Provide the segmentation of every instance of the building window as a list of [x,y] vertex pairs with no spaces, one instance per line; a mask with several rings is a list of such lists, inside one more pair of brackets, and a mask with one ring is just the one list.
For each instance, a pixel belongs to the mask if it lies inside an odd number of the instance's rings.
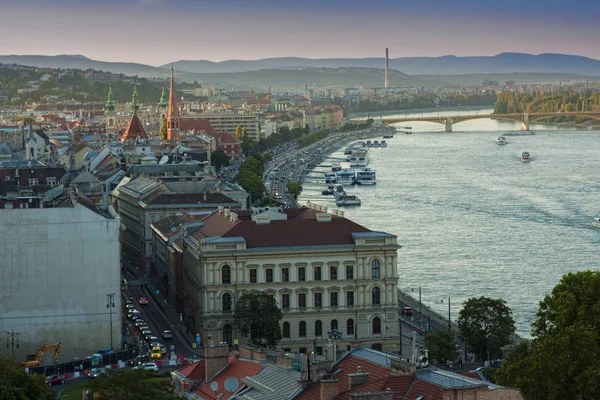
[[346,333],[349,335],[354,335],[354,321],[353,319],[349,319],[347,320]]
[[299,353],[302,354],[307,354],[307,348],[305,347],[300,347],[299,349]]
[[232,299],[231,294],[227,293],[224,293],[222,296],[222,307],[223,311],[231,311],[232,309]]
[[316,322],[315,320],[315,336],[322,336],[322,322],[321,320],[317,320]]
[[302,308],[306,308],[306,293],[299,293],[298,296],[298,307],[304,309]]
[[39,180],[36,178],[29,178],[28,180],[29,186],[37,186],[39,184]]
[[337,280],[337,266],[330,266],[330,280]]
[[46,180],[46,184],[50,186],[50,187],[54,187],[57,183],[57,181],[56,177],[47,177]]
[[381,303],[381,297],[380,288],[378,287],[374,287],[372,290],[372,304],[375,305],[380,305]]
[[349,291],[347,292],[346,293],[346,305],[349,306],[354,306],[354,293],[353,291]]
[[375,317],[372,321],[372,334],[381,334],[381,320],[379,317]]
[[222,268],[221,274],[222,276],[222,284],[230,284],[231,282],[231,269],[229,265],[224,265]]
[[227,343],[228,343],[230,347],[233,343],[233,329],[231,325],[226,323],[223,327],[223,341]]
[[299,326],[299,337],[306,337],[306,322],[304,321],[300,321]]
[[371,271],[372,279],[379,279],[380,277],[380,261],[377,259],[373,259],[371,262]]
[[346,265],[345,270],[346,268],[346,279],[354,279],[353,266],[354,265]]
[[338,305],[338,292],[330,292],[330,306],[333,307],[337,307]]
[[290,308],[290,295],[286,293],[282,294],[282,309],[287,310],[291,309]]
[[298,267],[298,281],[305,281],[306,279],[306,268],[304,267]]
[[285,267],[287,268],[282,268],[281,272],[282,274],[281,278],[282,282],[289,282],[289,268]]
[[285,338],[290,338],[290,323],[288,322],[284,322],[282,328],[282,337]]
[[321,281],[322,278],[321,273],[321,267],[314,267],[314,281]]
[[273,269],[271,268],[267,268],[265,271],[265,279],[267,283],[272,283],[273,281]]
[[322,306],[322,293],[314,293],[314,307],[317,308],[321,308]]
[[338,330],[338,322],[335,318],[334,320],[332,320],[330,324],[332,332],[334,330]]
[[257,283],[257,269],[253,268],[254,269],[250,269],[250,283]]

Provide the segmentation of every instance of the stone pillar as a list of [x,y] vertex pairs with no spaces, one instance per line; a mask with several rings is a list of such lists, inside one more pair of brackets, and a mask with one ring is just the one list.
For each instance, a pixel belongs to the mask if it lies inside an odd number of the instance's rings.
[[523,115],[522,130],[527,131],[529,130],[529,115],[528,113],[524,113]]
[[445,132],[452,132],[452,120],[449,118],[445,120]]

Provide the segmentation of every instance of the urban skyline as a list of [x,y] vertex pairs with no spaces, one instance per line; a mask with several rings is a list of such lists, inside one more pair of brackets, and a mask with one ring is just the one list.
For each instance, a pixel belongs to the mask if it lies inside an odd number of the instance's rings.
[[[597,26],[594,16],[600,9],[600,3],[584,0],[572,2],[532,0],[525,3],[515,0],[508,0],[500,4],[460,0],[450,3],[440,0],[395,3],[383,0],[374,0],[370,2],[330,0],[325,4],[310,0],[297,4],[283,4],[269,0],[262,0],[250,3],[234,0],[222,2],[171,0],[78,1],[8,0],[3,6],[3,15],[9,15],[0,26],[0,46],[3,54],[34,54],[38,55],[81,54],[96,60],[134,62],[152,65],[161,65],[183,59],[219,61],[234,59],[256,59],[276,57],[340,58],[382,57],[381,48],[390,47],[390,58],[422,56],[433,57],[448,55],[465,56],[488,56],[506,52],[571,54],[600,59],[600,52],[593,42]],[[576,24],[572,21],[573,9],[586,9],[585,13],[578,14]]]

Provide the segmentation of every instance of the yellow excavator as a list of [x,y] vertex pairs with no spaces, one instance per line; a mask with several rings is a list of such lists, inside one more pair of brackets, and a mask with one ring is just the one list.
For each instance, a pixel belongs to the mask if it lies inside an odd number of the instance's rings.
[[44,353],[48,351],[54,350],[54,362],[57,362],[61,349],[61,343],[59,343],[46,345],[37,350],[36,353],[31,360],[21,362],[22,367],[36,367],[41,365],[41,360]]

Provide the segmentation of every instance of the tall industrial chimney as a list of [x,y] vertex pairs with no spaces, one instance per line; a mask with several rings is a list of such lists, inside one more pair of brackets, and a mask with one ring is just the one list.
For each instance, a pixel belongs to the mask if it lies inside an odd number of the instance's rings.
[[388,48],[386,48],[385,51],[385,60],[384,79],[384,88],[386,88],[386,90],[389,86],[389,80],[388,76],[389,68],[389,59]]

